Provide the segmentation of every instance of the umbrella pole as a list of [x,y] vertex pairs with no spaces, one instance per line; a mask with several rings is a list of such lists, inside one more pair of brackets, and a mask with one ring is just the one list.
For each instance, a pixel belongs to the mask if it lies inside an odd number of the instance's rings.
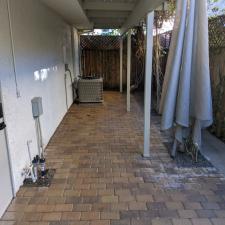
[[178,142],[175,138],[171,152],[171,157],[174,158],[175,158],[177,150],[177,146]]

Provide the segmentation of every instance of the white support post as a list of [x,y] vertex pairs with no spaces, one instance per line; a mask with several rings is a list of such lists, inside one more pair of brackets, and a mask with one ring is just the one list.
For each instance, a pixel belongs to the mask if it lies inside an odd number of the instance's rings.
[[131,68],[131,28],[128,32],[127,39],[127,112],[130,112],[130,84]]
[[151,93],[152,73],[152,68],[153,48],[153,37],[154,17],[154,11],[147,14],[147,37],[146,56],[145,75],[145,84],[144,103],[144,152],[143,156],[146,157],[150,157],[150,128],[151,108]]
[[120,44],[120,91],[122,94],[123,90],[123,38],[121,35]]

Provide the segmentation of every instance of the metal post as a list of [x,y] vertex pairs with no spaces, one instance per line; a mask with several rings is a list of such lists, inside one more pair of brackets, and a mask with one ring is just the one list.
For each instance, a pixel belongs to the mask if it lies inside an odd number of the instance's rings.
[[143,156],[146,157],[150,157],[150,128],[151,108],[151,92],[152,72],[152,68],[153,48],[153,37],[154,17],[154,11],[147,14],[147,37],[146,56],[145,75],[145,84],[144,103],[144,152]]
[[123,38],[121,35],[120,44],[120,91],[122,94],[123,90]]
[[130,83],[131,67],[131,30],[128,31],[127,40],[127,112],[130,112]]

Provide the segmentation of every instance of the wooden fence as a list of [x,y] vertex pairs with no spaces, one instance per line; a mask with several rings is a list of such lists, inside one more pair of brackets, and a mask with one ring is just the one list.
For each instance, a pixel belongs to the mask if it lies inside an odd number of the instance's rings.
[[104,81],[104,89],[118,89],[120,81],[120,49],[119,51],[120,43],[120,38],[117,36],[81,36],[81,60],[82,74],[85,76],[90,76],[103,77]]
[[213,133],[222,140],[225,141],[225,15],[221,16],[210,19],[209,24],[209,34],[210,56],[210,67],[212,87],[213,106],[214,120],[213,127],[212,125],[211,132]]
[[[95,76],[104,78],[104,89],[110,89],[119,90],[120,84],[120,37],[116,36],[89,36],[85,35],[81,37],[81,63],[82,75],[87,76]],[[123,86],[126,90],[127,55],[127,38],[123,38]],[[135,56],[135,49],[132,47],[131,68],[131,84],[134,84],[135,75],[137,71],[136,64],[137,66],[137,60]],[[132,46],[134,45],[134,41],[132,37]]]
[[119,80],[119,73],[120,61],[119,50],[83,50],[82,53],[82,67],[83,75],[88,76],[92,76],[103,77],[104,81],[104,88],[107,89],[114,89],[118,88]]
[[214,122],[211,131],[218,137],[224,141],[225,141],[225,47],[221,48],[211,48],[210,51],[210,70],[211,74],[212,90],[213,102]]

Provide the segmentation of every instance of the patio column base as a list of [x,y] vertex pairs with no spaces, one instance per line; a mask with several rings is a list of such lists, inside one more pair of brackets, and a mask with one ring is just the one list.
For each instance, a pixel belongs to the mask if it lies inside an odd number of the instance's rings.
[[141,155],[143,159],[151,159],[151,156],[149,155],[145,155],[143,154]]

